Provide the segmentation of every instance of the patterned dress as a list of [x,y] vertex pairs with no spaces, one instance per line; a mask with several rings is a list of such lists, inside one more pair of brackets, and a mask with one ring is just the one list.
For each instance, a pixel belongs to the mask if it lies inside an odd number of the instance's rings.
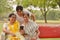
[[29,37],[26,38],[29,40],[32,38],[37,36],[36,30],[38,30],[38,25],[34,22],[30,20],[29,21],[27,24],[26,23],[24,29],[26,34],[30,35],[29,36]]

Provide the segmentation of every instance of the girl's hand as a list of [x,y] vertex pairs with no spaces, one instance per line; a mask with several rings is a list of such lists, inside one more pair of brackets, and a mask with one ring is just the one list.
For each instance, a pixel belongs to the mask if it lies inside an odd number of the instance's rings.
[[9,33],[13,36],[17,36],[11,32]]
[[15,37],[17,35],[13,34],[11,35]]

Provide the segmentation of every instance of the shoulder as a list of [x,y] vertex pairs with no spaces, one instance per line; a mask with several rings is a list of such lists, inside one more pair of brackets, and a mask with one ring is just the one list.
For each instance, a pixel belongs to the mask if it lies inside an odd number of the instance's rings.
[[16,20],[14,24],[18,24],[20,23]]
[[35,22],[31,20],[30,19],[30,24],[37,26],[39,25]]
[[23,9],[23,13],[26,14],[32,15],[30,14],[32,14],[29,10],[25,9]]
[[5,26],[8,24],[6,23],[2,24]]
[[3,28],[6,28],[8,25],[8,23],[4,23],[3,26]]
[[34,24],[34,22],[36,25],[36,22],[35,22],[34,21],[29,19],[29,22]]

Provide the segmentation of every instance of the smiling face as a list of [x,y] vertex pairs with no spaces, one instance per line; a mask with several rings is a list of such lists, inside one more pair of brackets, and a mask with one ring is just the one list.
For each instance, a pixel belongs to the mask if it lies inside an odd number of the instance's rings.
[[11,15],[11,17],[9,17],[10,22],[13,23],[16,21],[16,15]]
[[20,10],[18,10],[17,13],[19,15],[23,15],[22,11]]
[[27,14],[25,14],[24,17],[24,21],[27,22],[29,21],[29,18]]
[[21,16],[23,15],[23,7],[21,6],[17,6],[16,9],[18,15]]

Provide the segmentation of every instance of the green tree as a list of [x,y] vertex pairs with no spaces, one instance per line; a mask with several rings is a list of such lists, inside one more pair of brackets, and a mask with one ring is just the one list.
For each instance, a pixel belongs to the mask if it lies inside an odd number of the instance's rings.
[[32,0],[34,1],[30,0],[22,0],[21,4],[25,7],[29,6],[30,4],[36,7],[36,6],[40,7],[40,10],[44,18],[45,22],[46,24],[47,22],[47,17],[46,16],[48,12],[50,9],[51,8],[56,8],[57,5],[60,5],[60,0]]
[[60,8],[60,0],[56,0],[56,1]]
[[16,0],[15,3],[16,1],[17,5],[22,5],[23,7],[27,7],[31,4],[30,1],[32,0]]
[[8,2],[7,0],[0,0],[0,15],[3,15],[1,14],[6,13],[11,10],[11,7],[9,7]]
[[47,17],[46,16],[48,12],[50,9],[51,8],[56,8],[57,5],[56,0],[35,0],[31,1],[32,5],[40,7],[40,10],[44,18],[46,24],[47,22]]

